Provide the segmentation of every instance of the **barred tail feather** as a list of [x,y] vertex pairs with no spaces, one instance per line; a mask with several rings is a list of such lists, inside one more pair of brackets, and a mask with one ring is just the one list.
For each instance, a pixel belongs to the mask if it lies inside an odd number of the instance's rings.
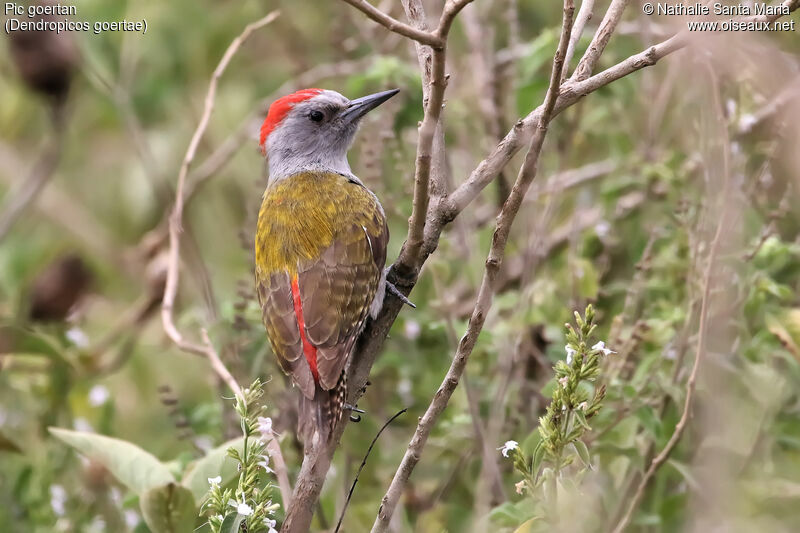
[[347,392],[347,385],[344,371],[334,389],[324,390],[316,383],[315,398],[311,400],[307,399],[304,395],[300,394],[300,402],[298,428],[298,434],[307,449],[315,440],[315,433],[318,433],[318,442],[329,442],[334,428],[342,418]]

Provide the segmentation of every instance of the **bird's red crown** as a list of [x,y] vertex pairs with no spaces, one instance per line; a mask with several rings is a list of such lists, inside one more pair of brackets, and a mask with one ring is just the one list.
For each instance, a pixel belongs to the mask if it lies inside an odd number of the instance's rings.
[[263,154],[266,154],[266,141],[269,135],[281,122],[286,116],[294,105],[309,99],[321,93],[323,89],[313,88],[304,89],[280,98],[271,104],[267,116],[260,129],[260,138],[259,145]]

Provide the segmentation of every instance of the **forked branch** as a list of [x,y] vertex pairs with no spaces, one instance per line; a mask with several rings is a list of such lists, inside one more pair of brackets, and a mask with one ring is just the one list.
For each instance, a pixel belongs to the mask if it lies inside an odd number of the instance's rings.
[[465,334],[462,338],[448,372],[419,423],[383,500],[372,529],[372,533],[382,533],[387,530],[391,519],[412,472],[419,460],[432,428],[446,407],[462,376],[491,306],[495,280],[504,255],[510,229],[522,203],[522,200],[537,172],[539,157],[559,91],[562,70],[571,31],[574,11],[573,0],[565,0],[561,36],[554,60],[548,89],[542,111],[527,154],[511,192],[499,215],[478,296]]

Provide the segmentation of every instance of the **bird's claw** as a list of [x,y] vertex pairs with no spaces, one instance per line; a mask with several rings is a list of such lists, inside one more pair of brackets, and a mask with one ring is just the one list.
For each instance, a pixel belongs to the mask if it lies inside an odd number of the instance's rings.
[[365,411],[357,408],[357,407],[347,403],[342,406],[346,410],[350,410],[351,412],[348,419],[352,422],[357,423],[361,421],[361,417],[351,413],[365,413]]
[[365,413],[365,411],[354,406],[346,402],[343,406],[344,409],[359,413]]
[[403,303],[411,307],[412,308],[416,309],[416,305],[412,302],[401,292],[399,290],[396,286],[387,280],[386,283],[386,287],[388,291],[399,299]]

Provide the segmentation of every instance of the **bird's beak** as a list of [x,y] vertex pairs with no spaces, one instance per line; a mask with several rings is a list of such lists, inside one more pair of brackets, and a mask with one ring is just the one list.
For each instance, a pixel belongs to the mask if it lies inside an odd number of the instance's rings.
[[351,101],[347,107],[342,113],[341,117],[345,122],[350,123],[356,122],[368,112],[377,107],[399,92],[399,89],[393,89],[362,97]]

